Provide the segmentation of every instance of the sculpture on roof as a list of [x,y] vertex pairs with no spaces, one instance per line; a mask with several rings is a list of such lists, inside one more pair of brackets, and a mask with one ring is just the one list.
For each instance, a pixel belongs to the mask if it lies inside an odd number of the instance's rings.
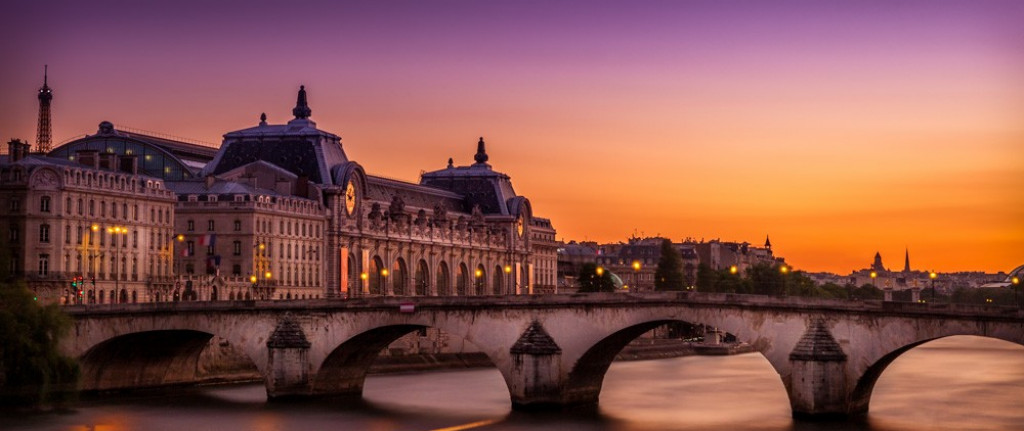
[[308,119],[311,115],[311,110],[308,105],[306,92],[304,89],[304,85],[301,85],[298,94],[297,99],[297,103],[295,107],[292,112],[296,119]]
[[483,137],[480,137],[478,143],[477,151],[473,159],[479,164],[486,164],[489,158],[486,152],[485,147],[485,143]]

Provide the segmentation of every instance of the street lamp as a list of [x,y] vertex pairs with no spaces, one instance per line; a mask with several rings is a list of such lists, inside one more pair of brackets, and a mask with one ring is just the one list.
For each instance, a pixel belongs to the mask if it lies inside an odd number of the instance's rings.
[[639,260],[634,260],[631,265],[634,272],[634,288],[639,291],[640,289],[639,276],[639,272],[641,268],[641,264]]
[[599,277],[602,276],[603,276],[604,270],[604,268],[600,266],[599,265],[596,269],[596,273]]
[[[121,271],[118,271],[118,264],[120,264],[120,250],[117,243],[117,235],[126,235],[128,232],[128,228],[117,226],[106,228],[107,233],[111,234],[111,240],[115,253],[115,261],[112,270],[112,274],[115,280],[115,294],[119,294],[119,281],[121,273],[124,269],[122,265]],[[99,226],[93,225],[93,230],[97,230]]]
[[[512,278],[512,266],[507,264],[506,264],[503,269],[506,275],[506,279],[509,280],[508,286],[505,289],[505,294],[509,294],[509,292],[515,294],[513,285],[514,281]],[[557,293],[557,282],[555,288],[555,293]]]
[[1011,280],[1011,288],[1013,289],[1015,297],[1015,303],[1017,303],[1019,309],[1021,304],[1020,303],[1018,299],[1018,287],[1020,283],[1020,278],[1016,276],[1014,276]]
[[732,265],[729,269],[730,274],[732,274],[734,275],[738,273],[738,268],[736,265]]
[[389,274],[389,270],[386,268],[382,268],[380,271],[381,278],[380,283],[380,291],[382,296],[387,296],[387,292],[388,288],[387,278]]
[[481,289],[482,291],[482,282],[481,278],[483,274],[483,272],[481,269],[477,268],[474,272],[475,280],[475,293],[479,295],[480,294],[482,294]]
[[874,271],[873,270],[870,274],[870,278],[872,279],[872,283],[873,287],[877,287],[876,284],[875,279],[876,279],[878,274]]
[[787,274],[789,271],[790,270],[788,266],[784,265],[783,264],[780,268],[780,273],[783,274]]
[[935,288],[934,284],[937,277],[937,273],[933,271],[932,270],[929,274],[930,283],[931,287],[931,296],[934,303],[935,295]]

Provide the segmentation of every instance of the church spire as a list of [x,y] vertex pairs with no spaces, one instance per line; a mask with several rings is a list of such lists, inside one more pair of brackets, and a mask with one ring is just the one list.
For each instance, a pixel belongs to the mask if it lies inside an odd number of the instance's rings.
[[292,111],[296,119],[305,119],[309,118],[311,114],[311,110],[308,105],[306,92],[302,84],[298,93],[296,106]]
[[473,159],[478,163],[475,164],[485,165],[489,158],[486,152],[485,147],[485,143],[483,137],[480,137],[478,143],[477,147],[477,151]]
[[765,248],[771,251],[772,246],[770,241],[770,237],[767,235],[766,234]]
[[907,247],[905,254],[905,265],[903,271],[904,272],[910,272],[911,270],[910,265],[909,254],[909,250]]

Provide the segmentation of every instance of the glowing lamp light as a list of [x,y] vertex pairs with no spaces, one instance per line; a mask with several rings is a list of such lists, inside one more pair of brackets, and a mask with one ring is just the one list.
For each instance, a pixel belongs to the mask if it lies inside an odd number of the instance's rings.
[[99,230],[99,226],[95,224],[94,223],[91,227],[92,232],[93,231],[97,231]]
[[635,271],[639,271],[641,267],[641,263],[638,261],[633,261],[632,263],[632,267]]
[[380,273],[382,277],[387,277],[389,273],[388,269],[384,268],[386,269],[381,269]]
[[250,281],[251,283],[255,283],[257,281],[257,277],[255,275],[251,275],[250,277]]
[[366,272],[362,272],[360,275],[360,279],[365,281],[366,280],[368,279],[368,274]]
[[1014,285],[1019,285],[1020,283],[1020,279],[1016,276],[1011,279],[1011,283]]
[[930,272],[929,277],[929,278],[933,280],[937,278],[937,273],[934,272]]
[[786,266],[784,265],[780,267],[780,271],[782,274],[786,274],[789,272],[789,268]]
[[482,277],[483,273],[482,270],[478,269],[476,269],[474,273],[475,277],[478,278]]
[[737,274],[738,272],[738,268],[736,265],[732,265],[729,269],[730,274]]
[[603,276],[604,270],[604,268],[599,266],[599,267],[596,268],[596,274],[599,276]]
[[177,238],[177,241],[182,242],[184,241],[185,237],[183,234],[178,234],[176,238]]
[[271,271],[268,271],[264,273],[265,277],[268,280],[272,278],[272,274]]
[[504,272],[507,273],[511,273],[512,269],[513,268],[509,265],[506,265],[504,268]]
[[870,277],[873,279],[877,277],[877,273],[873,271],[870,273]]

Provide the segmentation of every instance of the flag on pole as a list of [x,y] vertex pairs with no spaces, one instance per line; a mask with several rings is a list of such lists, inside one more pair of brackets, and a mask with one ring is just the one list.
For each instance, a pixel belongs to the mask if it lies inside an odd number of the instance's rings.
[[216,234],[206,234],[201,236],[200,235],[199,244],[205,246],[215,246],[216,238]]

